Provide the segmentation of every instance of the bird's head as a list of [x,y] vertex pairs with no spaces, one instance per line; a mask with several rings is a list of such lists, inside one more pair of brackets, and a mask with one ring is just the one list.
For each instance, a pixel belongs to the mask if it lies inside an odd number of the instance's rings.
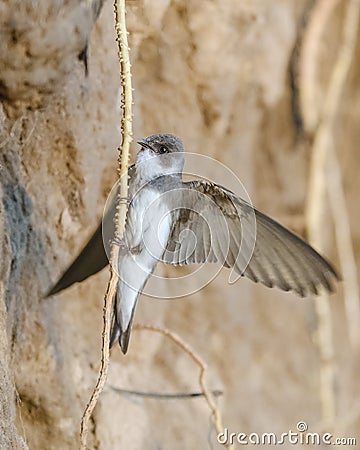
[[146,171],[147,177],[150,178],[155,178],[164,175],[181,174],[184,166],[184,147],[182,141],[177,137],[171,134],[156,134],[140,140],[137,142],[142,146],[137,156],[137,164],[142,166],[141,172]]

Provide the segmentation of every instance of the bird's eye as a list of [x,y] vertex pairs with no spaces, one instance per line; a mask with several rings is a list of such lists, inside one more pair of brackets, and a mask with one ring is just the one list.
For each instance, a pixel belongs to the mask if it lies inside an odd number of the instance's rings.
[[159,153],[162,154],[166,153],[168,152],[168,148],[165,146],[161,146],[159,149]]

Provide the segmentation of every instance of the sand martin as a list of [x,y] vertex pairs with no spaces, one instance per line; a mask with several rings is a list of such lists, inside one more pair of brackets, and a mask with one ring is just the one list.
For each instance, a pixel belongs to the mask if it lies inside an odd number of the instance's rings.
[[[285,291],[293,291],[301,297],[311,294],[318,295],[320,286],[332,292],[332,281],[338,279],[336,271],[318,252],[302,239],[269,217],[253,208],[249,203],[225,188],[206,180],[183,181],[184,149],[182,141],[176,136],[169,134],[156,134],[139,141],[141,148],[137,155],[136,163],[129,170],[129,203],[124,238],[115,244],[120,246],[118,266],[119,280],[116,297],[111,335],[111,347],[117,340],[124,354],[127,352],[136,303],[146,283],[159,261],[174,265],[181,265],[194,263],[217,262],[234,270],[237,274],[246,276],[269,287],[276,286]],[[104,247],[102,235],[112,229],[115,207],[115,201],[103,221],[78,257],[47,295],[52,295],[76,282],[81,281],[100,270],[109,263]]]

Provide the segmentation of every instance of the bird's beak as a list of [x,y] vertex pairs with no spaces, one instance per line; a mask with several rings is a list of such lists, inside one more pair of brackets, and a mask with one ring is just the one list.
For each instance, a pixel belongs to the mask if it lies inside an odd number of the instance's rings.
[[145,139],[141,139],[138,141],[136,142],[141,145],[141,147],[150,149],[151,151],[152,149],[151,147]]

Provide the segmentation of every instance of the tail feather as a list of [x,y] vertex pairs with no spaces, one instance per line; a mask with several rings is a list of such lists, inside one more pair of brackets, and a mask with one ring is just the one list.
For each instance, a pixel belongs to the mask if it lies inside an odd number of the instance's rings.
[[115,343],[119,338],[120,333],[120,329],[117,323],[115,308],[112,315],[112,322],[111,326],[110,337],[109,348],[111,349]]
[[124,320],[124,315],[122,314],[121,307],[125,308],[120,301],[120,294],[118,290],[114,307],[111,330],[110,335],[110,348],[118,341],[123,354],[126,354],[128,349],[135,310],[138,295],[137,295],[134,303],[132,309],[130,317]]
[[132,325],[132,320],[129,324],[129,325],[125,331],[123,332],[120,331],[118,341],[120,346],[123,353],[124,354],[126,354],[128,349],[130,338],[131,331]]
[[125,331],[122,331],[116,320],[114,321],[110,334],[110,342],[109,347],[112,348],[116,341],[118,341],[123,354],[126,354],[128,349],[130,338],[132,326],[132,318],[128,326]]

